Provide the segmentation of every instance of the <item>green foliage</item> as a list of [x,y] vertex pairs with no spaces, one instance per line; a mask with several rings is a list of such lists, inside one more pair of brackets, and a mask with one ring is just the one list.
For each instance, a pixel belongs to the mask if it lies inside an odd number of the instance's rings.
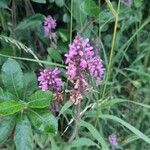
[[26,30],[31,28],[35,28],[35,26],[37,26],[41,25],[44,19],[44,16],[40,14],[37,14],[30,16],[26,18],[17,25],[16,30]]
[[15,124],[15,120],[14,119],[16,118],[12,117],[7,117],[1,121],[0,126],[0,136],[1,134],[0,141],[0,145],[6,140],[7,140],[12,131],[12,129],[13,129]]
[[20,102],[12,100],[8,101],[5,101],[0,103],[0,116],[4,116],[13,114],[20,111],[24,108],[24,105]]
[[83,0],[83,3],[82,1],[80,8],[81,6],[81,10],[87,15],[92,16],[94,17],[99,15],[100,11],[99,7],[97,6],[93,0]]
[[44,4],[46,3],[46,0],[31,0],[34,2]]
[[23,86],[23,74],[21,69],[18,63],[12,59],[9,59],[3,64],[2,69],[2,80],[5,87],[10,93],[13,93],[17,98],[21,97],[19,95],[20,92],[22,92],[24,84]]
[[[150,23],[150,5],[149,0],[132,0],[131,6],[124,0],[120,0],[120,4],[115,0],[34,0],[18,1],[0,0],[0,76],[0,149],[36,150],[40,149],[65,150],[88,150],[92,149],[97,150],[123,150],[127,149],[136,150],[150,150],[150,133],[149,124],[150,116],[149,112],[150,106],[149,100],[150,94]],[[89,83],[89,92],[86,93],[81,101],[80,110],[76,110],[77,106],[70,102],[68,90],[72,89],[73,84],[68,82],[65,69],[66,67],[64,54],[68,52],[70,41],[73,41],[74,37],[77,33],[84,37],[89,39],[97,54],[103,59],[103,63],[105,67],[105,76],[100,86],[97,86],[92,78],[88,77]],[[39,90],[38,85],[37,77],[43,68],[56,67],[60,68],[63,81],[63,90],[59,93],[46,92]],[[51,41],[44,32],[43,24],[44,18],[49,15],[56,19],[57,25],[53,32],[56,32],[57,39]],[[114,146],[109,143],[108,136],[113,133],[117,135],[118,146]],[[69,142],[72,136],[73,140]]]
[[41,111],[39,111],[39,113],[35,111],[31,111],[29,114],[29,117],[33,125],[36,129],[45,133],[52,133],[56,134],[58,129],[58,126],[56,118],[49,112]]
[[23,117],[20,117],[17,123],[14,136],[14,140],[16,145],[16,149],[19,150],[27,149],[29,150],[33,150],[34,145],[33,144],[33,135],[30,123],[28,119],[26,117],[22,116]]
[[[14,140],[16,147],[16,149],[20,150],[21,149],[27,149],[32,150],[34,146],[33,141],[33,131],[34,131],[31,126],[31,124],[36,128],[42,132],[47,134],[50,133],[56,134],[57,132],[58,127],[57,123],[57,119],[50,113],[48,111],[50,104],[53,100],[53,93],[50,91],[46,92],[40,91],[36,91],[37,89],[37,80],[35,74],[30,72],[27,72],[24,74],[18,62],[14,60],[9,58],[3,65],[2,68],[2,79],[5,89],[0,88],[0,116],[1,121],[0,128],[0,132],[2,136],[0,139],[0,144],[1,144],[6,140],[7,140],[13,130],[15,132],[14,136]],[[36,107],[39,111],[35,112],[34,108],[35,110]],[[16,126],[15,131],[14,129],[15,125]],[[19,117],[14,117],[17,115]],[[44,110],[40,109],[44,108]]]
[[48,107],[50,103],[51,100],[52,102],[53,98],[52,92],[49,91],[45,92],[38,91],[36,92],[28,98],[30,99],[28,105],[30,108],[41,108],[39,109],[43,108]]
[[105,141],[98,131],[94,128],[95,127],[91,125],[91,124],[84,121],[81,121],[80,125],[87,128],[95,139],[98,140],[99,144],[101,144],[102,148],[103,149],[108,150],[108,147]]
[[91,140],[87,138],[80,138],[78,139],[73,141],[71,145],[71,147],[78,147],[87,146],[87,147],[91,146],[95,146],[100,147],[98,145]]

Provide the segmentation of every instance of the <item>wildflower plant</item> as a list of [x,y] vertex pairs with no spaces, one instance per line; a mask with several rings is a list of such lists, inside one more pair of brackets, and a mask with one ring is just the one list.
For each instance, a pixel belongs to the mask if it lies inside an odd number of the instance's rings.
[[69,50],[67,54],[65,55],[66,57],[67,70],[67,74],[69,81],[74,85],[73,90],[70,91],[70,100],[74,102],[76,104],[80,103],[81,100],[86,91],[88,91],[90,87],[89,86],[87,78],[87,74],[89,73],[91,77],[96,79],[96,83],[97,85],[100,84],[101,81],[104,74],[104,70],[103,66],[102,61],[99,56],[95,54],[94,49],[90,44],[90,43],[89,39],[85,39],[78,35],[77,35],[74,40],[72,44],[69,46]]
[[[28,0],[20,2],[16,1],[0,0],[0,29],[1,33],[0,38],[0,135],[0,149],[33,150],[41,149],[62,150],[91,150],[132,149],[149,150],[150,139],[149,134],[149,96],[150,79],[149,76],[149,58],[150,54],[149,47],[149,43],[150,39],[149,32],[150,15],[148,9],[150,6],[149,0],[111,0],[102,1],[94,0]],[[113,130],[114,134],[110,134]]]

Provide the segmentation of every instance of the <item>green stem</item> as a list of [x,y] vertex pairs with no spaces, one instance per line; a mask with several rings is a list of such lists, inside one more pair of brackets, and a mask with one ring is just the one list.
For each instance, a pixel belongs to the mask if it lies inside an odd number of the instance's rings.
[[[104,98],[107,85],[107,81],[109,80],[109,77],[111,73],[113,55],[114,51],[115,42],[117,30],[118,24],[118,18],[120,6],[120,0],[119,0],[118,5],[117,12],[115,11],[110,1],[108,0],[106,0],[107,6],[108,4],[110,11],[111,9],[113,16],[114,14],[115,20],[115,22],[113,35],[112,44],[110,52],[109,61],[106,75],[105,80],[105,82],[102,95],[102,99]],[[96,127],[99,119],[100,111],[98,105],[97,106],[97,115],[95,123],[95,127]]]
[[107,85],[107,81],[109,80],[109,77],[111,73],[112,69],[112,62],[114,51],[115,42],[117,30],[118,24],[118,18],[120,6],[120,2],[119,0],[117,11],[117,13],[114,13],[114,9],[112,8],[111,7],[114,7],[109,3],[112,3],[108,0],[105,1],[108,3],[109,7],[110,5],[110,9],[115,16],[114,15],[115,19],[115,22],[113,35],[112,44],[110,52],[109,61],[106,75],[105,82],[102,95],[102,98],[104,98],[105,93]]
[[72,29],[73,17],[73,0],[71,0],[71,14],[70,27],[70,43],[72,43]]
[[18,57],[5,55],[4,54],[0,54],[1,57],[11,58],[15,59],[28,61],[35,62],[39,64],[40,63],[52,66],[55,66],[65,68],[65,66],[60,64],[50,62],[41,60],[38,60],[27,58]]

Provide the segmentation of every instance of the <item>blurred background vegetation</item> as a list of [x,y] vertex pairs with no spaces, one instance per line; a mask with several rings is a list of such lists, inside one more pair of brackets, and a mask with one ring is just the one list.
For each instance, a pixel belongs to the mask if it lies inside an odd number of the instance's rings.
[[[38,61],[37,58],[41,60],[63,64],[64,58],[64,54],[67,52],[69,44],[77,33],[81,34],[84,37],[90,38],[93,43],[97,46],[98,52],[103,60],[104,65],[108,74],[104,81],[99,87],[94,87],[100,93],[94,95],[95,99],[91,102],[95,102],[99,99],[103,101],[103,103],[100,102],[99,112],[103,114],[110,114],[121,118],[141,131],[148,136],[150,136],[150,112],[148,108],[135,105],[129,102],[121,103],[116,102],[120,99],[127,100],[142,104],[150,105],[150,0],[133,0],[131,5],[125,0],[120,3],[117,23],[118,23],[115,42],[113,52],[111,50],[114,30],[114,24],[116,19],[112,12],[113,12],[105,0],[0,0],[0,68],[7,59],[7,57],[15,58],[20,64],[23,70],[37,73],[41,68],[38,63],[33,62],[33,59]],[[120,146],[118,149],[131,150],[150,150],[150,145],[143,141],[138,139],[135,134],[131,133],[128,129],[117,123],[112,120],[104,120],[99,120],[96,126],[98,131],[101,133],[106,141],[108,136],[113,132],[117,135]],[[66,117],[71,118],[72,116],[72,108],[68,108],[64,115],[65,117],[62,116],[60,122],[61,125],[60,134],[55,137],[49,137],[50,139],[45,135],[41,135],[35,134],[35,146],[38,149],[49,149],[49,145],[53,145],[53,150],[56,145],[63,149],[64,144],[69,137],[71,128],[66,135],[61,135],[67,124],[65,120]],[[49,15],[53,16],[57,21],[57,26],[56,30],[57,34],[57,49],[50,48],[50,41],[45,35],[43,29],[43,23],[44,17]],[[97,113],[96,109],[86,112],[82,119],[85,120],[94,125]],[[15,149],[11,137],[7,142],[2,145],[0,149]],[[86,146],[80,147],[73,146],[73,149],[81,150],[96,149],[98,147],[84,145]],[[91,138],[91,135],[85,130],[80,128],[79,136]],[[111,0],[113,7],[117,12],[118,0]],[[114,100],[111,104],[108,100]],[[111,51],[112,52],[112,58],[110,58]],[[0,81],[0,86],[2,86],[1,79]],[[81,107],[85,107],[86,103]],[[113,149],[111,145],[109,149]]]

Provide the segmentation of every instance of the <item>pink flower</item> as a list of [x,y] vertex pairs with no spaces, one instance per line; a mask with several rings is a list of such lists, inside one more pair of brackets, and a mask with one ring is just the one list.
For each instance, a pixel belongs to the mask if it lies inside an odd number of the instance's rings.
[[54,19],[50,16],[49,16],[45,18],[44,23],[44,28],[45,34],[50,38],[48,39],[52,39],[51,40],[56,38],[56,33],[52,31],[56,28],[56,20]]
[[118,146],[117,137],[115,134],[110,134],[112,135],[109,135],[108,139],[111,145],[116,146]]
[[[72,44],[69,47],[69,52],[65,55],[66,57],[67,70],[67,74],[69,79],[74,85],[75,92],[73,89],[70,93],[72,98],[74,97],[74,100],[75,104],[79,103],[83,94],[88,90],[88,84],[86,78],[86,74],[89,72],[91,76],[92,77],[96,78],[97,85],[98,84],[100,84],[100,82],[103,76],[104,72],[102,61],[99,56],[98,56],[94,53],[94,49],[90,44],[89,39],[85,39],[77,35],[74,40]],[[75,100],[76,97],[76,102]],[[78,92],[77,90],[78,88]],[[75,95],[72,95],[73,94]]]
[[39,84],[39,88],[43,89],[41,90],[44,91],[51,90],[55,92],[57,92],[61,91],[62,87],[62,81],[60,77],[60,70],[59,72],[58,68],[52,69],[48,68],[50,69],[44,69],[44,70],[40,72],[40,74],[38,78]]

